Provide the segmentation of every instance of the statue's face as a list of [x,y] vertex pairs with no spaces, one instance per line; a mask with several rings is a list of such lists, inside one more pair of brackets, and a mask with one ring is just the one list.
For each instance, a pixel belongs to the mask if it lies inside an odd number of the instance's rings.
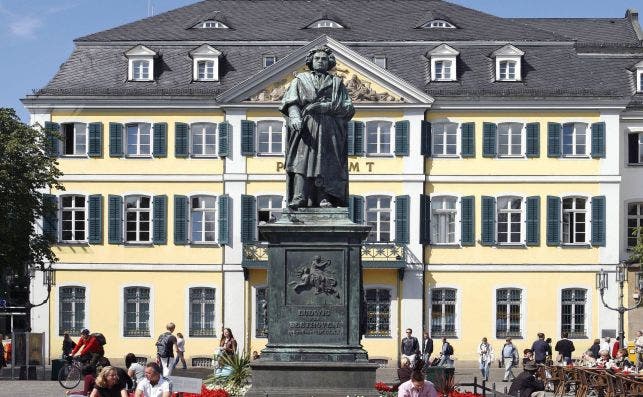
[[313,68],[314,71],[321,72],[325,72],[328,70],[329,64],[329,57],[327,53],[319,51],[321,52],[316,52],[313,56],[312,64]]

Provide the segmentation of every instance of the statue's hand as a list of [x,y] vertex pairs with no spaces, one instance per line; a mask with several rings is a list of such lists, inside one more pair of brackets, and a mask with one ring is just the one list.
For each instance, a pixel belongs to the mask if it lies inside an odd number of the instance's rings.
[[294,131],[298,132],[301,130],[302,122],[300,118],[291,118],[290,122],[291,126]]
[[310,113],[327,113],[330,109],[331,104],[327,102],[314,102],[306,107],[305,112]]

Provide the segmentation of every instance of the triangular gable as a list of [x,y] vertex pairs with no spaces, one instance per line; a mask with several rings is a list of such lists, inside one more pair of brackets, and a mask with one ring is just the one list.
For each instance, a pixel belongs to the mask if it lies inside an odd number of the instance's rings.
[[456,50],[450,46],[446,44],[442,44],[438,46],[427,52],[428,57],[429,56],[456,56],[460,54],[459,51]]
[[494,51],[492,54],[493,57],[500,56],[523,56],[524,52],[516,47],[510,44],[506,44],[506,45]]
[[143,45],[138,45],[125,52],[126,57],[127,56],[156,56],[156,52]]
[[332,50],[337,62],[334,72],[342,77],[354,101],[375,103],[379,102],[416,104],[420,103],[429,104],[433,102],[433,98],[395,75],[389,71],[376,65],[371,61],[342,44],[325,34],[296,50],[281,60],[221,94],[218,99],[222,103],[239,103],[249,100],[263,102],[279,102],[283,91],[295,74],[306,70],[305,59],[309,51],[317,47],[325,45]]
[[189,53],[193,58],[196,56],[206,56],[217,57],[221,55],[221,52],[213,47],[207,44],[204,44],[196,48]]

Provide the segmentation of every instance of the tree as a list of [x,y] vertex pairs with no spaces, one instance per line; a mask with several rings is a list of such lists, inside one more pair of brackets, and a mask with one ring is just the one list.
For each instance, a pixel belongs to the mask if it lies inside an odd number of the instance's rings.
[[46,264],[55,262],[57,259],[51,247],[54,242],[52,237],[41,234],[36,227],[36,222],[44,215],[56,210],[45,194],[52,188],[64,190],[57,180],[62,174],[58,168],[58,164],[55,158],[47,156],[47,146],[52,141],[48,133],[40,128],[33,128],[20,121],[13,108],[0,108],[0,276],[0,299],[5,299],[12,305],[30,307],[28,290],[29,286],[28,267],[35,266],[44,269]]
[[636,236],[636,240],[637,244],[631,248],[631,253],[628,262],[633,263],[639,263],[639,264],[643,263],[643,227],[636,227],[631,235]]

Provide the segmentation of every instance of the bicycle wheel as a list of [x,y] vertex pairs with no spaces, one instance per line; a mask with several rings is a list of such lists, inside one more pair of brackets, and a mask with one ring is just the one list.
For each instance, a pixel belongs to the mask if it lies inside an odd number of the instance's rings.
[[58,381],[62,387],[68,389],[72,389],[79,385],[81,378],[81,371],[79,367],[75,365],[68,365],[63,366],[59,371],[58,376]]

